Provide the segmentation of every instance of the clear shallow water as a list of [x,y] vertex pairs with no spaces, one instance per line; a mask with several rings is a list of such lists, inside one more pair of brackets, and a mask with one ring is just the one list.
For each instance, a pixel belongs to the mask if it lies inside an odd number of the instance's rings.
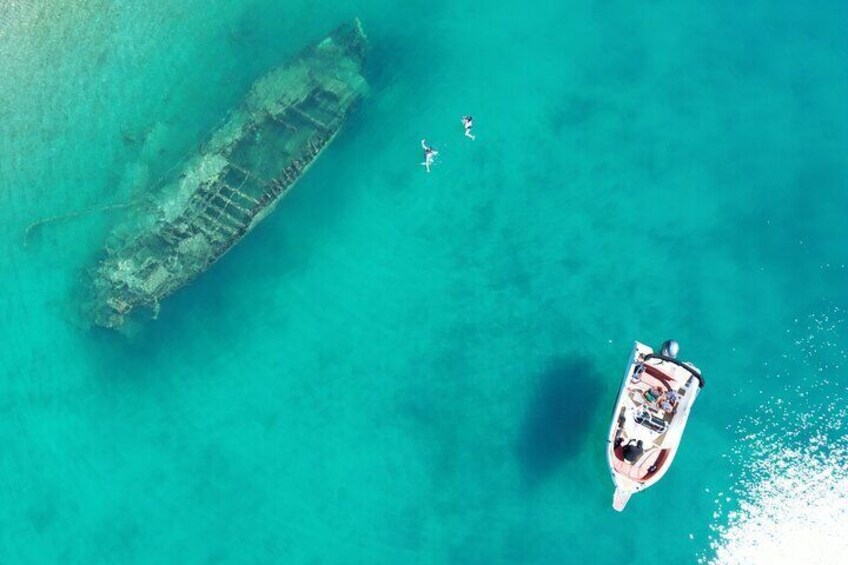
[[[527,9],[489,3],[244,2],[222,6],[200,4],[86,2],[4,3],[0,11],[0,316],[2,320],[0,562],[286,562],[551,563],[589,554],[600,563],[656,554],[656,516],[663,516],[662,549],[673,562],[741,559],[750,522],[727,515],[737,506],[766,507],[763,444],[745,440],[753,416],[770,413],[768,434],[795,429],[799,417],[845,399],[844,377],[835,362],[823,371],[833,386],[819,394],[821,352],[792,332],[846,305],[848,113],[846,9],[841,2],[821,2],[815,10],[790,3],[657,3],[635,10],[623,2],[539,3]],[[332,147],[270,218],[199,281],[165,303],[160,320],[133,341],[79,327],[76,307],[80,278],[125,210],[86,215],[23,232],[37,219],[130,200],[193,148],[263,72],[351,16],[360,16],[373,44],[368,71],[373,92]],[[621,369],[633,338],[657,342],[674,335],[708,378],[684,447],[661,485],[633,499],[624,516],[613,513],[603,443]],[[430,176],[418,165],[423,135],[441,152]],[[844,323],[833,322],[833,333],[811,331],[809,343],[844,340]],[[458,117],[475,115],[478,141],[463,139]],[[780,447],[804,451],[820,422]],[[772,405],[795,389],[810,395],[804,403]],[[845,439],[838,430],[827,434],[835,455]]]

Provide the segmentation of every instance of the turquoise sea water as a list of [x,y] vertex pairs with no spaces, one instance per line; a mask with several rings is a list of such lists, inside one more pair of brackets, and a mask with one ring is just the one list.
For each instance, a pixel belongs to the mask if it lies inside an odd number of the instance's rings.
[[[828,563],[844,555],[848,487],[844,431],[848,302],[848,9],[844,2],[532,2],[353,2],[310,0],[220,2],[13,1],[0,8],[0,563],[566,563],[589,558],[596,564],[633,560],[755,562],[790,537]],[[25,230],[40,219],[133,200],[197,145],[261,74],[354,15],[360,17],[372,44],[366,71],[373,90],[339,137],[274,214],[197,282],[166,301],[159,319],[133,339],[84,328],[77,315],[82,279],[126,209],[77,216]],[[655,344],[674,336],[708,380],[673,467],[659,485],[632,499],[624,515],[613,512],[604,448],[616,388],[634,338]],[[430,176],[419,165],[422,136],[441,152]],[[459,117],[474,114],[478,140],[463,139]]]

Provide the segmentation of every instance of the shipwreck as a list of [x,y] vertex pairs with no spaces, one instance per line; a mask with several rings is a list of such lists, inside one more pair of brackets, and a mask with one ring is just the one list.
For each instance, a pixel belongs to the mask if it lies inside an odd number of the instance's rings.
[[263,220],[336,136],[348,116],[369,87],[362,73],[366,40],[359,20],[338,28],[322,41],[307,47],[282,67],[276,68],[255,82],[241,105],[231,111],[225,121],[185,163],[177,176],[145,204],[141,221],[123,235],[117,229],[99,264],[91,271],[90,296],[84,307],[92,324],[120,330],[136,311],[145,311],[155,319],[163,300],[204,272]]

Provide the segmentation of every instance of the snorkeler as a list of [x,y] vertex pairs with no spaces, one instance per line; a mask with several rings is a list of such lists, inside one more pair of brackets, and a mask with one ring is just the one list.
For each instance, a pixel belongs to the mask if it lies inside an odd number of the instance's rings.
[[424,152],[425,158],[425,162],[422,163],[425,167],[428,174],[430,171],[430,167],[433,163],[433,161],[438,152],[431,147],[426,144],[426,140],[422,138],[421,143]]
[[471,132],[473,125],[473,120],[472,116],[462,116],[461,120],[465,130],[465,136],[473,140],[476,138]]

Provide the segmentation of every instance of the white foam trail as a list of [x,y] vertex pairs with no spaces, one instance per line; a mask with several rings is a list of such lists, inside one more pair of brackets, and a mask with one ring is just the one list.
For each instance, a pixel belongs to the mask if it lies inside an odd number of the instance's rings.
[[848,556],[848,474],[843,463],[847,454],[845,448],[827,449],[823,454],[814,442],[800,450],[785,449],[758,464],[766,470],[762,479],[749,483],[747,492],[741,493],[740,509],[728,514],[729,525],[715,528],[720,536],[714,542],[715,558],[710,562],[729,565],[765,563],[831,564],[846,563]]
[[715,519],[726,519],[726,525],[713,525],[712,558],[698,561],[726,565],[747,564],[848,564],[848,437],[842,427],[848,413],[844,403],[847,387],[838,384],[839,367],[846,358],[845,351],[838,345],[848,340],[839,309],[829,315],[808,318],[803,338],[794,340],[810,379],[792,389],[789,399],[772,398],[739,425],[740,439],[733,451],[742,471],[732,493],[737,501],[737,508],[723,515],[720,501]]

